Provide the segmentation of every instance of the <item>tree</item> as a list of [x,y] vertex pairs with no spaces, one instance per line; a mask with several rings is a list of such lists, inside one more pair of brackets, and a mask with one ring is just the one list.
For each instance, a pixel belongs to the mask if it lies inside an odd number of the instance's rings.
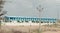
[[0,0],[0,29],[1,27],[1,21],[3,18],[1,17],[7,13],[8,12],[4,11],[3,10],[3,6],[5,2],[5,0]]

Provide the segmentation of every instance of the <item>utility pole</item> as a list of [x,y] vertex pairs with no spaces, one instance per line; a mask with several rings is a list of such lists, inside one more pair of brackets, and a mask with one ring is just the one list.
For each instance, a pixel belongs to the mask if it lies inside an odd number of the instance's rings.
[[[37,2],[36,1],[36,0],[33,0],[33,4],[34,10],[35,12],[35,9],[37,9],[38,13],[39,12],[38,16],[39,14],[39,18],[42,18],[40,16],[42,15],[40,14],[43,10],[42,5],[41,7],[41,2],[44,0],[41,0],[39,3],[39,0],[38,0],[37,1],[39,5],[37,5],[37,8],[35,3]],[[39,33],[41,33],[41,20],[39,20]],[[35,1],[35,2],[34,2],[34,1]]]
[[[37,8],[37,9],[39,12],[39,18],[41,18],[40,16],[41,14],[40,13],[42,12],[43,8],[42,9],[40,4]],[[39,21],[39,33],[41,33],[41,19]]]
[[[56,23],[56,27],[57,27],[57,23],[58,24],[60,19],[59,18],[59,8],[57,8],[57,22],[54,23]],[[58,7],[59,7],[59,5],[55,5]]]
[[[42,12],[44,8],[42,8],[41,2],[44,0],[41,0],[40,3],[36,9],[37,9],[39,13],[39,18],[42,18],[40,16],[41,16],[41,12]],[[41,24],[41,19],[39,21],[39,33],[42,33]]]

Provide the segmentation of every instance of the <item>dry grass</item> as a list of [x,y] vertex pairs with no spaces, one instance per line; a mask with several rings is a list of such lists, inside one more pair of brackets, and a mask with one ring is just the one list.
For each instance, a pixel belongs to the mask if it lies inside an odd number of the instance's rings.
[[[3,25],[2,27],[1,25],[0,33],[39,33],[39,26],[9,26]],[[41,26],[41,30],[42,28],[41,32],[44,33],[50,33],[48,32],[53,33],[51,32],[55,33],[59,33],[60,32],[60,28],[54,27],[54,25],[49,26],[45,25],[47,26]]]
[[[36,30],[38,28],[37,26],[32,26],[30,27],[30,26],[1,26],[1,29],[0,29],[1,30],[0,33],[32,33],[32,32],[34,33],[33,30]],[[36,32],[35,32],[36,33]]]

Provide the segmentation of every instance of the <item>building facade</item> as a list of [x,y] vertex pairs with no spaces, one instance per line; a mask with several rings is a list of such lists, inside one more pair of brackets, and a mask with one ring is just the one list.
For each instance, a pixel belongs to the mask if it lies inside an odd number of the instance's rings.
[[38,22],[45,23],[50,23],[48,22],[53,23],[55,23],[57,19],[55,18],[43,18],[31,17],[27,17],[15,16],[5,16],[5,22],[12,22],[17,21],[15,22],[26,23],[24,22],[29,23],[30,20],[32,23],[40,23]]

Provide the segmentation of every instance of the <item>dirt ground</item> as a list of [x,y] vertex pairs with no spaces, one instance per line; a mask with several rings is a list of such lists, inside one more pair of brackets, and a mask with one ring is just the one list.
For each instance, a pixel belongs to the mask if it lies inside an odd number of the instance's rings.
[[[39,27],[40,26],[22,26],[24,25],[18,26],[8,26],[5,25],[1,26],[1,27],[0,31],[1,29],[0,33],[39,33]],[[42,26],[40,27],[41,29],[41,33],[60,33],[60,28],[52,27]]]

